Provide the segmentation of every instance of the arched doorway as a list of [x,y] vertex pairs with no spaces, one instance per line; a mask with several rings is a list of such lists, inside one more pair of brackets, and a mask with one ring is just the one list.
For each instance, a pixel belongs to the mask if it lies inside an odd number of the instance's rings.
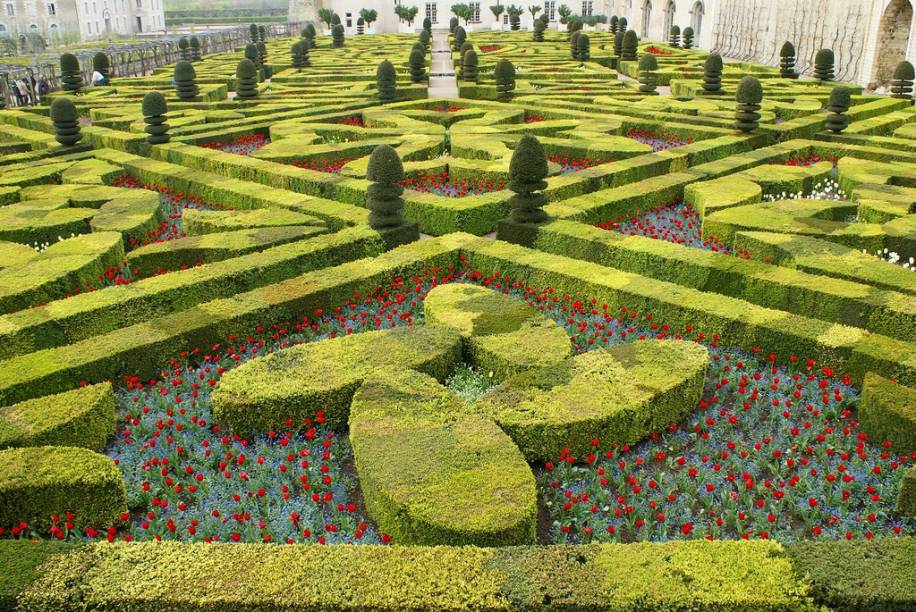
[[670,34],[671,29],[674,24],[674,20],[676,8],[674,0],[669,0],[666,6],[665,11],[664,28],[662,34],[662,39],[666,39]]
[[694,32],[694,37],[697,47],[701,32],[702,24],[705,11],[703,3],[698,0],[693,6],[691,10],[691,26]]
[[905,59],[908,47],[913,17],[913,8],[909,0],[892,0],[886,8],[879,24],[878,39],[881,43],[878,48],[873,71],[875,85],[880,86],[890,83],[896,64]]
[[652,9],[652,4],[650,0],[645,0],[642,9],[641,39],[647,39],[649,35],[649,25]]

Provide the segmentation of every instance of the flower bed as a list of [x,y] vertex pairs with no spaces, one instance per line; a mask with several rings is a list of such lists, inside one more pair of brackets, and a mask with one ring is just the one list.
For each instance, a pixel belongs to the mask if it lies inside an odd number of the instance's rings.
[[501,180],[496,181],[492,179],[470,178],[452,179],[448,171],[435,175],[419,174],[412,174],[398,183],[408,189],[423,193],[430,193],[447,197],[458,198],[501,190],[505,188],[505,182]]
[[599,165],[613,162],[616,160],[608,159],[595,159],[590,157],[580,158],[572,158],[566,153],[561,154],[557,153],[548,156],[548,160],[561,166],[563,174],[573,173],[581,170]]
[[222,142],[218,141],[202,143],[202,147],[240,155],[249,155],[258,150],[270,142],[263,134],[252,134],[239,136],[229,141]]
[[677,135],[665,133],[658,135],[648,131],[632,128],[627,132],[627,136],[639,142],[652,146],[654,152],[670,149],[692,143],[694,139],[688,138],[683,140]]
[[673,54],[670,51],[653,46],[650,46],[646,48],[645,47],[644,52],[654,55],[661,56],[669,56]]
[[526,114],[524,121],[525,124],[532,123],[541,122],[545,121],[545,116],[538,114]]
[[481,52],[486,53],[494,52],[502,49],[502,45],[482,45],[479,47]]
[[129,242],[131,247],[136,247],[186,237],[182,222],[183,211],[187,209],[212,210],[201,198],[180,192],[172,193],[162,186],[144,183],[125,175],[115,181],[112,186],[127,188],[140,188],[158,192],[165,208],[165,218],[155,230],[148,233],[145,239],[141,241],[131,238]]
[[693,247],[711,250],[715,252],[728,253],[730,249],[713,237],[704,239],[701,232],[702,222],[698,213],[690,206],[678,200],[671,204],[657,208],[644,214],[631,216],[621,220],[602,222],[597,225],[601,228],[618,232],[627,235],[639,235]]
[[301,168],[320,172],[336,174],[340,173],[344,165],[356,159],[356,157],[349,157],[333,161],[319,160],[295,160],[292,165]]
[[349,116],[335,120],[333,123],[341,124],[346,125],[357,127],[366,127],[365,123],[360,115],[353,115]]

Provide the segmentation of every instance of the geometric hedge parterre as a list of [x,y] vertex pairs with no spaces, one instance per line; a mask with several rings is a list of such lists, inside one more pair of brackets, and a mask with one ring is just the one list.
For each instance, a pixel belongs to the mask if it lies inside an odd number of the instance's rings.
[[[245,48],[195,61],[197,96],[177,98],[171,67],[79,92],[50,94],[76,105],[83,138],[74,146],[58,145],[48,106],[0,111],[0,558],[13,572],[0,578],[0,607],[32,610],[181,608],[418,609],[644,608],[649,609],[905,609],[916,607],[916,412],[916,129],[912,100],[866,95],[852,84],[848,127],[837,133],[823,127],[834,83],[781,77],[777,68],[727,61],[718,96],[703,92],[704,51],[640,41],[637,55],[655,55],[658,92],[640,91],[640,64],[615,55],[613,33],[588,29],[589,60],[571,59],[568,32],[471,32],[467,37],[478,57],[476,81],[453,50],[459,98],[428,98],[427,82],[411,83],[412,35],[352,36],[339,48],[320,35],[303,68],[292,67],[291,38],[269,40],[254,91],[235,74]],[[525,198],[511,160],[535,135],[547,157],[543,224],[512,221],[513,204]],[[763,89],[759,125],[748,133],[735,130],[737,84],[746,75],[758,78]],[[370,157],[381,144],[390,146],[404,164],[399,186],[371,182]],[[149,143],[141,101],[151,91],[166,98],[167,143]],[[397,71],[394,100],[380,101],[375,69],[387,58]],[[515,65],[515,87],[507,94],[495,75],[502,59]],[[402,190],[404,220],[394,227],[373,228],[379,213],[398,219],[397,191]],[[455,40],[436,32],[435,51]]]

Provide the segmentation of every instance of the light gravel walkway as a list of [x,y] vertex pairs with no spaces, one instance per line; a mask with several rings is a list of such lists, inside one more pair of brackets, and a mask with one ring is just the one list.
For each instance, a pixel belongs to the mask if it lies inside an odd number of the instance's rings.
[[428,98],[458,98],[459,96],[455,72],[449,47],[448,30],[432,30],[432,57],[428,91]]

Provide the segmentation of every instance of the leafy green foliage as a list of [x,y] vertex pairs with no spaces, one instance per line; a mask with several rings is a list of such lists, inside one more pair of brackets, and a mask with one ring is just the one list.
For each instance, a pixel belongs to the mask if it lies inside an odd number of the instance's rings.
[[689,26],[683,29],[683,46],[685,49],[689,49],[693,48],[694,42],[694,38],[695,34],[692,27]]
[[704,62],[703,91],[704,95],[719,95],[722,93],[721,88],[721,79],[723,67],[723,62],[721,56],[717,53],[711,53]]
[[78,92],[83,87],[83,80],[81,70],[80,63],[76,56],[71,53],[65,53],[60,56],[60,63],[62,87],[64,91]]
[[836,86],[831,92],[827,108],[828,114],[825,120],[825,128],[835,133],[840,133],[848,126],[850,119],[847,113],[851,104],[851,93],[848,87],[842,86]]
[[513,221],[521,223],[540,223],[548,218],[542,207],[547,203],[547,196],[542,192],[547,186],[545,179],[548,174],[547,156],[543,146],[535,136],[526,133],[519,141],[511,158],[509,170],[509,187],[515,194],[510,200]]
[[382,229],[400,226],[404,224],[403,210],[404,204],[401,195],[404,189],[399,183],[404,177],[403,165],[400,158],[394,148],[389,145],[379,145],[373,151],[369,159],[366,177],[372,184],[368,187],[366,196],[367,206],[371,211],[369,217],[370,226],[374,229]]
[[639,92],[646,94],[655,94],[658,83],[658,77],[656,72],[658,67],[657,58],[652,54],[646,53],[640,56],[638,67],[638,79],[640,83]]
[[891,83],[891,87],[892,97],[903,99],[912,99],[914,80],[916,80],[916,73],[912,64],[909,61],[903,60],[896,66]]
[[759,80],[750,76],[745,76],[739,82],[736,93],[736,119],[734,127],[741,132],[750,132],[755,130],[759,125],[760,116],[759,112],[763,96],[762,86]]
[[680,48],[680,40],[681,32],[679,26],[673,24],[670,29],[669,36],[669,43],[671,47]]
[[376,80],[379,99],[386,102],[394,100],[396,96],[396,73],[394,65],[387,59],[379,63],[376,73]]
[[259,93],[257,85],[257,69],[255,65],[251,60],[246,58],[240,61],[236,70],[236,91],[237,97],[244,100],[257,97]]
[[834,72],[835,58],[833,50],[824,48],[819,50],[815,56],[814,63],[814,74],[816,80],[823,81],[830,81],[834,79]]
[[515,67],[507,58],[501,58],[497,63],[494,70],[494,78],[496,83],[497,93],[497,99],[501,101],[509,101],[512,97],[512,93],[515,88]]
[[144,96],[142,104],[142,111],[146,125],[145,130],[148,134],[147,141],[151,144],[163,144],[169,142],[170,138],[168,134],[169,126],[166,122],[167,105],[165,99],[159,91],[151,91]]
[[637,61],[637,47],[639,40],[636,32],[632,30],[628,30],[622,39],[621,52],[620,58],[625,61]]

